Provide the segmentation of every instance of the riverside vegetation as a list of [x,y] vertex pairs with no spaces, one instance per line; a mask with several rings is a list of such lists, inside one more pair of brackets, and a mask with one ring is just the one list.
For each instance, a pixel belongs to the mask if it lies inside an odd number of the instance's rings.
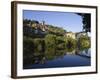
[[[23,26],[24,24],[23,29],[23,63],[24,63],[23,65],[29,64],[33,64],[38,63],[37,60],[42,60],[41,63],[43,63],[43,60],[48,59],[46,60],[51,60],[55,58],[57,56],[65,55],[63,54],[67,52],[72,52],[74,50],[79,50],[83,51],[82,50],[90,48],[90,37],[87,36],[89,35],[81,35],[79,39],[75,38],[64,36],[67,32],[68,31],[63,29],[63,28],[56,26],[46,24],[45,25],[43,21],[43,24],[42,24],[35,20],[29,20],[25,19],[24,21],[23,19]],[[47,57],[44,57],[45,56]]]

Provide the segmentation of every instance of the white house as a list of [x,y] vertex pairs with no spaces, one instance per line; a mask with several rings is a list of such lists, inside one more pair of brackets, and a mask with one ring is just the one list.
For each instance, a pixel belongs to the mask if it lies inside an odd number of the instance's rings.
[[66,32],[64,36],[66,37],[70,37],[74,39],[76,38],[75,33],[71,32]]

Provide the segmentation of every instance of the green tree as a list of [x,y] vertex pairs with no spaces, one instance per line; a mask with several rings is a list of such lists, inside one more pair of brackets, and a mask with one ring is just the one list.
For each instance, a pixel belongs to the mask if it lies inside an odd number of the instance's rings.
[[65,40],[63,36],[57,36],[56,39],[56,45],[58,49],[65,49],[66,48],[66,44]]
[[62,28],[57,26],[49,25],[48,24],[49,32],[49,33],[62,36],[62,35],[67,31]]
[[47,34],[45,37],[45,44],[46,48],[55,48],[56,46],[56,35],[51,34]]
[[90,48],[90,38],[88,36],[84,35],[80,37],[79,40],[79,49],[82,50]]
[[34,46],[34,52],[40,54],[40,52],[44,52],[45,48],[44,50],[45,44],[44,39],[39,38],[35,38],[34,40],[33,38]]
[[76,39],[70,38],[72,37],[67,37],[66,44],[66,48],[68,52],[72,52],[76,47]]
[[34,45],[33,40],[29,38],[24,36],[23,39],[23,64],[28,64],[32,63],[32,59],[34,50]]
[[76,13],[82,17],[83,29],[84,30],[86,31],[84,32],[91,32],[91,14],[87,13]]

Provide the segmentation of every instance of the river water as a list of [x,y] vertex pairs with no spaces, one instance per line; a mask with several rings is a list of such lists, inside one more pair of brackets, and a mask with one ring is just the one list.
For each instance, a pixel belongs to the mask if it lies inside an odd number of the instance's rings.
[[71,52],[59,51],[57,52],[56,50],[56,53],[52,53],[50,52],[46,54],[43,54],[38,56],[34,56],[31,61],[32,61],[31,64],[26,64],[22,67],[25,69],[33,69],[46,68],[50,68],[65,67],[74,67],[87,66],[91,66],[91,53],[90,55],[91,51],[90,49],[86,49],[86,50],[76,52],[75,50]]

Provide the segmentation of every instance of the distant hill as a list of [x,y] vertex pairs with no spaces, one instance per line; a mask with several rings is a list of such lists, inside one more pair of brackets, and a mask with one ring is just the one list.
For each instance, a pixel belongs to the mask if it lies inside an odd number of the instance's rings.
[[51,34],[60,35],[61,36],[65,34],[66,32],[67,31],[62,28],[57,26],[54,26],[49,24],[45,24],[45,22],[44,20],[41,24],[39,21],[33,20],[24,19],[23,22],[24,35],[31,36],[39,36],[39,35],[43,37],[44,36],[49,33]]

